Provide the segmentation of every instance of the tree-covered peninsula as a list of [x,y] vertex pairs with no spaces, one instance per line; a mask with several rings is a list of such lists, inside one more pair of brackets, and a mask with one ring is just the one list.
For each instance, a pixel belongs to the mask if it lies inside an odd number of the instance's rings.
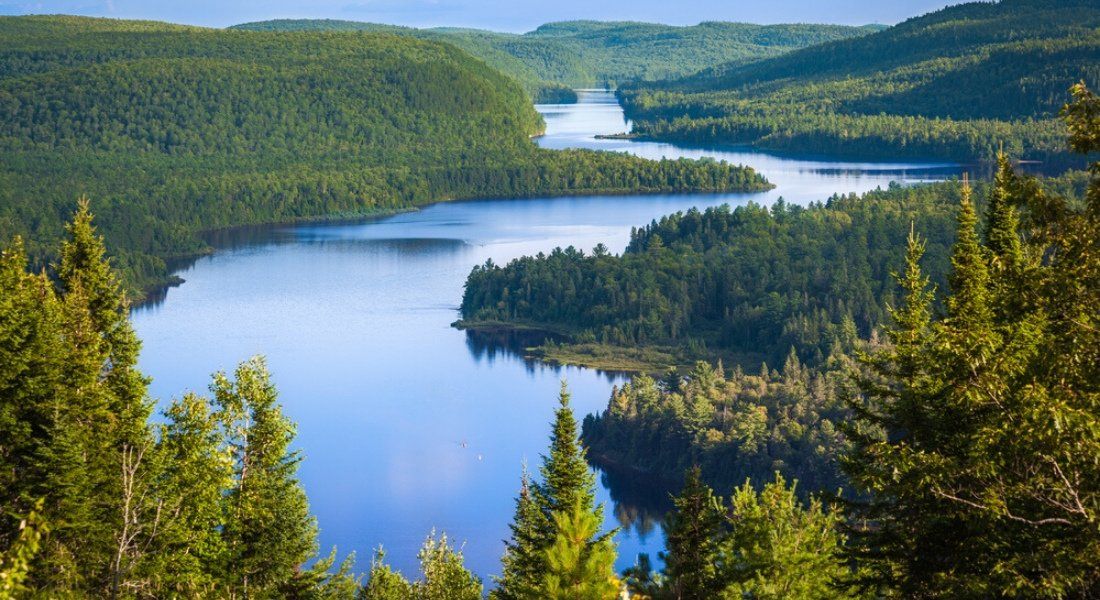
[[441,200],[480,197],[517,197],[557,194],[766,189],[768,184],[751,170],[711,161],[648,161],[621,154],[540,150],[530,140],[544,125],[522,89],[508,78],[452,45],[385,34],[287,33],[212,30],[155,23],[67,17],[0,18],[0,224],[0,236],[22,235],[33,265],[45,265],[78,196],[88,195],[100,216],[108,246],[129,287],[138,290],[168,281],[168,261],[208,251],[200,232],[239,225],[383,213]]

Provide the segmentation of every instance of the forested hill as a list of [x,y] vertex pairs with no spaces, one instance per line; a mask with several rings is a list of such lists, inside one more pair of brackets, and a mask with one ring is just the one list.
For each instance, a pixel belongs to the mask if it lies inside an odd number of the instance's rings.
[[520,81],[539,101],[569,100],[570,88],[599,86],[613,87],[624,81],[664,79],[689,75],[703,69],[731,62],[739,64],[774,56],[809,45],[858,36],[881,29],[874,25],[859,27],[795,24],[767,25],[721,22],[708,22],[686,27],[634,22],[577,21],[550,23],[522,35],[481,30],[452,28],[418,29],[350,21],[326,20],[278,20],[237,25],[239,29],[279,31],[308,30],[333,31],[337,30],[382,31],[453,43]]
[[629,115],[637,121],[636,132],[653,137],[709,142],[753,143],[763,147],[810,152],[935,157],[969,160],[992,157],[1001,141],[1013,156],[1040,159],[1064,153],[1064,136],[1055,118],[1066,100],[1069,86],[1082,80],[1094,85],[1100,77],[1100,4],[1092,0],[1003,0],[997,3],[979,2],[958,5],[912,19],[872,35],[826,43],[750,64],[731,63],[679,80],[636,86],[624,94]]
[[621,155],[578,151],[541,151],[528,139],[544,126],[522,89],[510,79],[452,45],[385,34],[277,33],[201,29],[154,23],[66,17],[0,17],[0,201],[0,240],[22,234],[35,264],[44,265],[80,195],[87,194],[100,220],[111,252],[131,285],[139,288],[166,280],[166,260],[206,250],[198,232],[228,226],[386,211],[449,198],[633,191],[760,189],[767,184],[752,171],[712,162],[647,161]]

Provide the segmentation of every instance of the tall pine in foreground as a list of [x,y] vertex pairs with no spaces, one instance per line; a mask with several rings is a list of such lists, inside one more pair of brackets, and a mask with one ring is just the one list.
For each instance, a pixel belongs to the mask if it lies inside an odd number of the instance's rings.
[[[952,258],[951,288],[943,318],[930,323],[925,317],[928,300],[912,243],[908,272],[902,280],[907,297],[889,334],[894,345],[869,361],[876,374],[862,383],[863,400],[854,404],[859,423],[851,429],[855,447],[844,463],[852,482],[871,499],[853,505],[853,555],[866,569],[865,584],[910,597],[1091,597],[1100,593],[1100,396],[1100,174],[1096,163],[1084,207],[1047,194],[1002,161],[987,210],[984,242],[978,237],[976,214],[965,196],[959,211],[959,232]],[[1074,102],[1065,111],[1074,150],[1091,153],[1100,149],[1100,101],[1083,86],[1076,86]]]
[[596,594],[582,597],[597,598],[612,587],[617,595],[618,585],[612,569],[615,553],[611,540],[612,533],[599,534],[599,526],[602,522],[602,506],[595,506],[595,479],[586,462],[584,450],[579,440],[576,419],[569,405],[569,393],[563,381],[552,429],[549,454],[543,456],[539,482],[527,482],[526,471],[511,528],[512,533],[502,560],[504,572],[491,596],[502,599],[540,597],[573,593]]

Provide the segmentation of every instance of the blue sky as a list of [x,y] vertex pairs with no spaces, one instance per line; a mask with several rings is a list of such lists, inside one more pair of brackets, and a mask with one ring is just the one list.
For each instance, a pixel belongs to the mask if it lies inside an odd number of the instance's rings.
[[706,20],[723,20],[761,23],[822,22],[846,24],[884,23],[889,24],[961,1],[923,0],[38,0],[0,0],[0,15],[60,13],[123,18],[140,18],[219,27],[247,21],[291,17],[332,18],[420,26],[467,26],[506,31],[527,31],[545,22],[573,19],[632,20],[691,25]]

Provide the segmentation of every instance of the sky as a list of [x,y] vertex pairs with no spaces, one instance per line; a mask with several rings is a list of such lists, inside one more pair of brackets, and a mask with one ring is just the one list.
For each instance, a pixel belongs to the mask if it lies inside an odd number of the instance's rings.
[[387,23],[419,27],[458,26],[517,32],[528,31],[546,22],[577,19],[649,21],[679,25],[695,24],[701,21],[736,21],[758,23],[831,23],[855,25],[873,23],[890,24],[962,1],[924,0],[37,0],[0,0],[0,15],[41,14],[71,14],[133,19],[137,18],[216,27],[222,27],[243,22],[279,18],[326,18]]

